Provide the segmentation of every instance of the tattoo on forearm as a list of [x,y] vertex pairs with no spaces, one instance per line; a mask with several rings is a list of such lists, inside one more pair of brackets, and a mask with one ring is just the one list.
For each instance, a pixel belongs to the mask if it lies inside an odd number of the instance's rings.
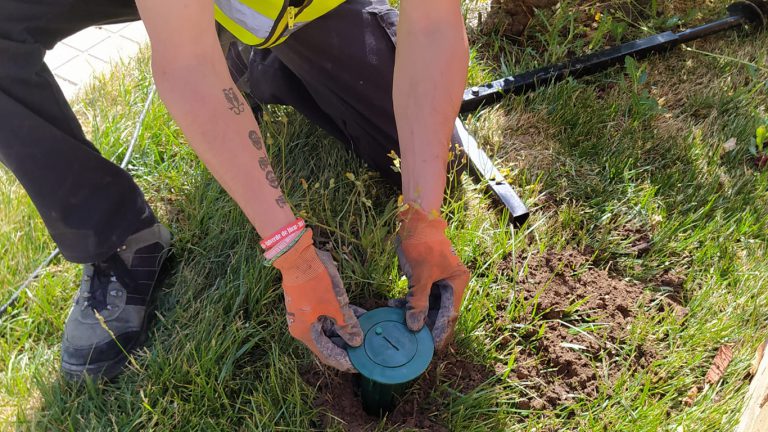
[[262,140],[261,139],[257,131],[256,130],[253,130],[249,131],[249,138],[253,146],[254,147],[258,150],[262,150],[263,146]]
[[285,208],[288,204],[284,196],[282,195],[280,195],[276,200],[276,204],[281,208]]
[[237,93],[232,87],[227,89],[223,89],[223,93],[226,101],[228,105],[228,109],[236,115],[240,115],[245,110],[244,105]]
[[[279,180],[271,168],[269,160],[266,156],[261,156],[258,160],[260,169],[265,172],[267,181],[270,186],[275,189],[279,189],[280,185]],[[263,146],[263,145],[258,134],[255,130],[249,131],[249,137],[256,148],[260,150]],[[277,202],[280,207],[283,207],[287,204],[283,196],[281,195]]]
[[271,169],[266,171],[266,178],[270,186],[275,189],[279,189],[280,183],[277,177]]
[[267,157],[260,157],[258,161],[259,162],[259,166],[262,171],[266,171],[270,166],[270,165],[269,161]]

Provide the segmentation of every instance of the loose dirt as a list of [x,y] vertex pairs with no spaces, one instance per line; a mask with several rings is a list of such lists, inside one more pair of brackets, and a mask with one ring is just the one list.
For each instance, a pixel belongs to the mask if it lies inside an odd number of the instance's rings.
[[[491,0],[489,9],[483,19],[480,29],[483,33],[497,34],[507,37],[522,37],[537,11],[551,9],[556,6],[561,8],[559,0]],[[650,0],[616,0],[609,2],[590,0],[581,0],[567,6],[577,13],[577,23],[583,25],[592,31],[596,28],[595,13],[599,11],[605,14],[624,17],[631,22],[647,15],[651,4]]]
[[659,305],[661,311],[671,310],[678,320],[682,320],[688,315],[689,311],[685,306],[686,302],[683,289],[686,278],[682,275],[682,271],[676,270],[663,272],[652,281],[655,285],[659,286],[661,291],[658,295],[660,301]]
[[[494,375],[494,371],[485,366],[476,364],[450,354],[450,348],[447,354],[435,358],[430,367],[418,380],[403,398],[395,410],[387,416],[385,422],[388,427],[405,428],[428,431],[446,432],[450,430],[441,425],[438,415],[444,402],[449,400],[448,388],[465,394],[475,389]],[[307,384],[317,389],[314,406],[324,412],[315,428],[324,430],[341,420],[346,431],[353,432],[374,430],[382,421],[380,418],[368,415],[363,411],[357,383],[358,376],[339,372],[313,364],[300,374]]]
[[637,257],[641,257],[647,254],[651,250],[652,244],[652,240],[650,232],[646,228],[626,226],[617,231],[616,235],[620,238],[626,239],[628,241],[627,252],[634,253]]
[[[617,347],[629,337],[629,329],[640,307],[649,304],[650,296],[644,294],[643,286],[614,276],[604,270],[591,267],[589,258],[573,250],[562,252],[548,252],[543,255],[532,257],[528,262],[528,273],[518,282],[518,299],[528,303],[527,317],[534,316],[538,318],[524,338],[523,348],[517,354],[516,365],[510,377],[517,380],[529,390],[531,397],[519,403],[521,409],[543,410],[572,402],[580,397],[595,398],[602,380],[612,381],[625,364],[640,368],[648,366],[657,356],[652,346],[640,345],[629,356]],[[519,272],[511,266],[512,259],[502,264],[502,272]],[[508,337],[509,344],[519,343]]]
[[[657,357],[656,350],[646,343],[628,351],[626,345],[630,327],[640,309],[653,310],[650,306],[653,295],[646,294],[642,284],[624,280],[602,269],[592,267],[590,258],[576,251],[568,250],[562,252],[550,252],[529,258],[527,274],[518,281],[515,302],[525,302],[528,309],[524,315],[529,322],[513,322],[502,314],[507,305],[498,305],[500,321],[494,322],[489,330],[502,340],[501,352],[507,348],[517,350],[515,366],[507,378],[518,382],[530,395],[517,403],[520,409],[546,410],[584,398],[595,398],[602,384],[610,384],[624,368],[645,368]],[[496,365],[494,370],[487,366],[475,364],[459,357],[450,349],[446,354],[435,358],[429,370],[420,378],[394,411],[384,420],[387,426],[434,431],[445,431],[440,418],[441,407],[451,396],[448,388],[466,394],[492,378],[496,379],[506,373],[505,365]],[[355,376],[337,372],[314,363],[301,373],[305,382],[317,390],[313,405],[323,413],[315,427],[322,430],[341,421],[346,431],[366,431],[375,429],[383,420],[363,413]],[[682,283],[677,277],[663,275],[651,285],[665,284],[676,290]],[[511,277],[519,272],[511,257],[500,266],[501,272]],[[530,330],[517,339],[512,335],[521,324],[530,326]],[[361,306],[371,309],[384,306],[384,301],[372,300]]]

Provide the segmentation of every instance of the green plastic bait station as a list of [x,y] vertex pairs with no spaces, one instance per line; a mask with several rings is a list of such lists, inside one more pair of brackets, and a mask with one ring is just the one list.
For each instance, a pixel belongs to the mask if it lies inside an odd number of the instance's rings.
[[352,364],[361,374],[360,390],[364,412],[380,416],[394,409],[398,398],[406,391],[410,383],[422,374],[430,364],[434,353],[434,344],[432,334],[426,326],[416,333],[408,329],[405,322],[405,311],[397,308],[380,308],[368,312],[358,318],[364,334],[364,341],[361,346],[348,348],[348,353]]

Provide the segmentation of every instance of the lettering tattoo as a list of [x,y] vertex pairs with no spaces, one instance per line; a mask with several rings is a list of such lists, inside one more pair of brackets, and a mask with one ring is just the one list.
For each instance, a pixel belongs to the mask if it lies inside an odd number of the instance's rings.
[[277,177],[271,169],[266,171],[266,178],[270,186],[275,189],[279,189],[280,183]]
[[259,136],[258,132],[254,130],[250,130],[252,131],[249,131],[249,138],[253,146],[254,147],[258,150],[262,150],[263,146],[262,140]]
[[227,89],[223,89],[223,93],[226,101],[228,105],[228,109],[236,115],[240,115],[245,109],[244,103],[241,100],[237,93],[232,87]]
[[276,204],[281,208],[285,208],[288,204],[284,196],[282,195],[280,195],[276,200]]

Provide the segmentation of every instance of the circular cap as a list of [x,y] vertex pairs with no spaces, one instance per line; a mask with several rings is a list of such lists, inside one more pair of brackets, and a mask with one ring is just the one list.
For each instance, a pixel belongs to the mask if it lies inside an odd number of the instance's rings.
[[364,341],[361,346],[348,348],[348,354],[353,365],[363,376],[374,381],[385,384],[397,384],[409,382],[423,373],[431,361],[434,351],[434,344],[432,336],[429,330],[426,326],[417,332],[410,331],[405,324],[405,311],[397,308],[380,308],[366,313],[358,318],[364,334]]

